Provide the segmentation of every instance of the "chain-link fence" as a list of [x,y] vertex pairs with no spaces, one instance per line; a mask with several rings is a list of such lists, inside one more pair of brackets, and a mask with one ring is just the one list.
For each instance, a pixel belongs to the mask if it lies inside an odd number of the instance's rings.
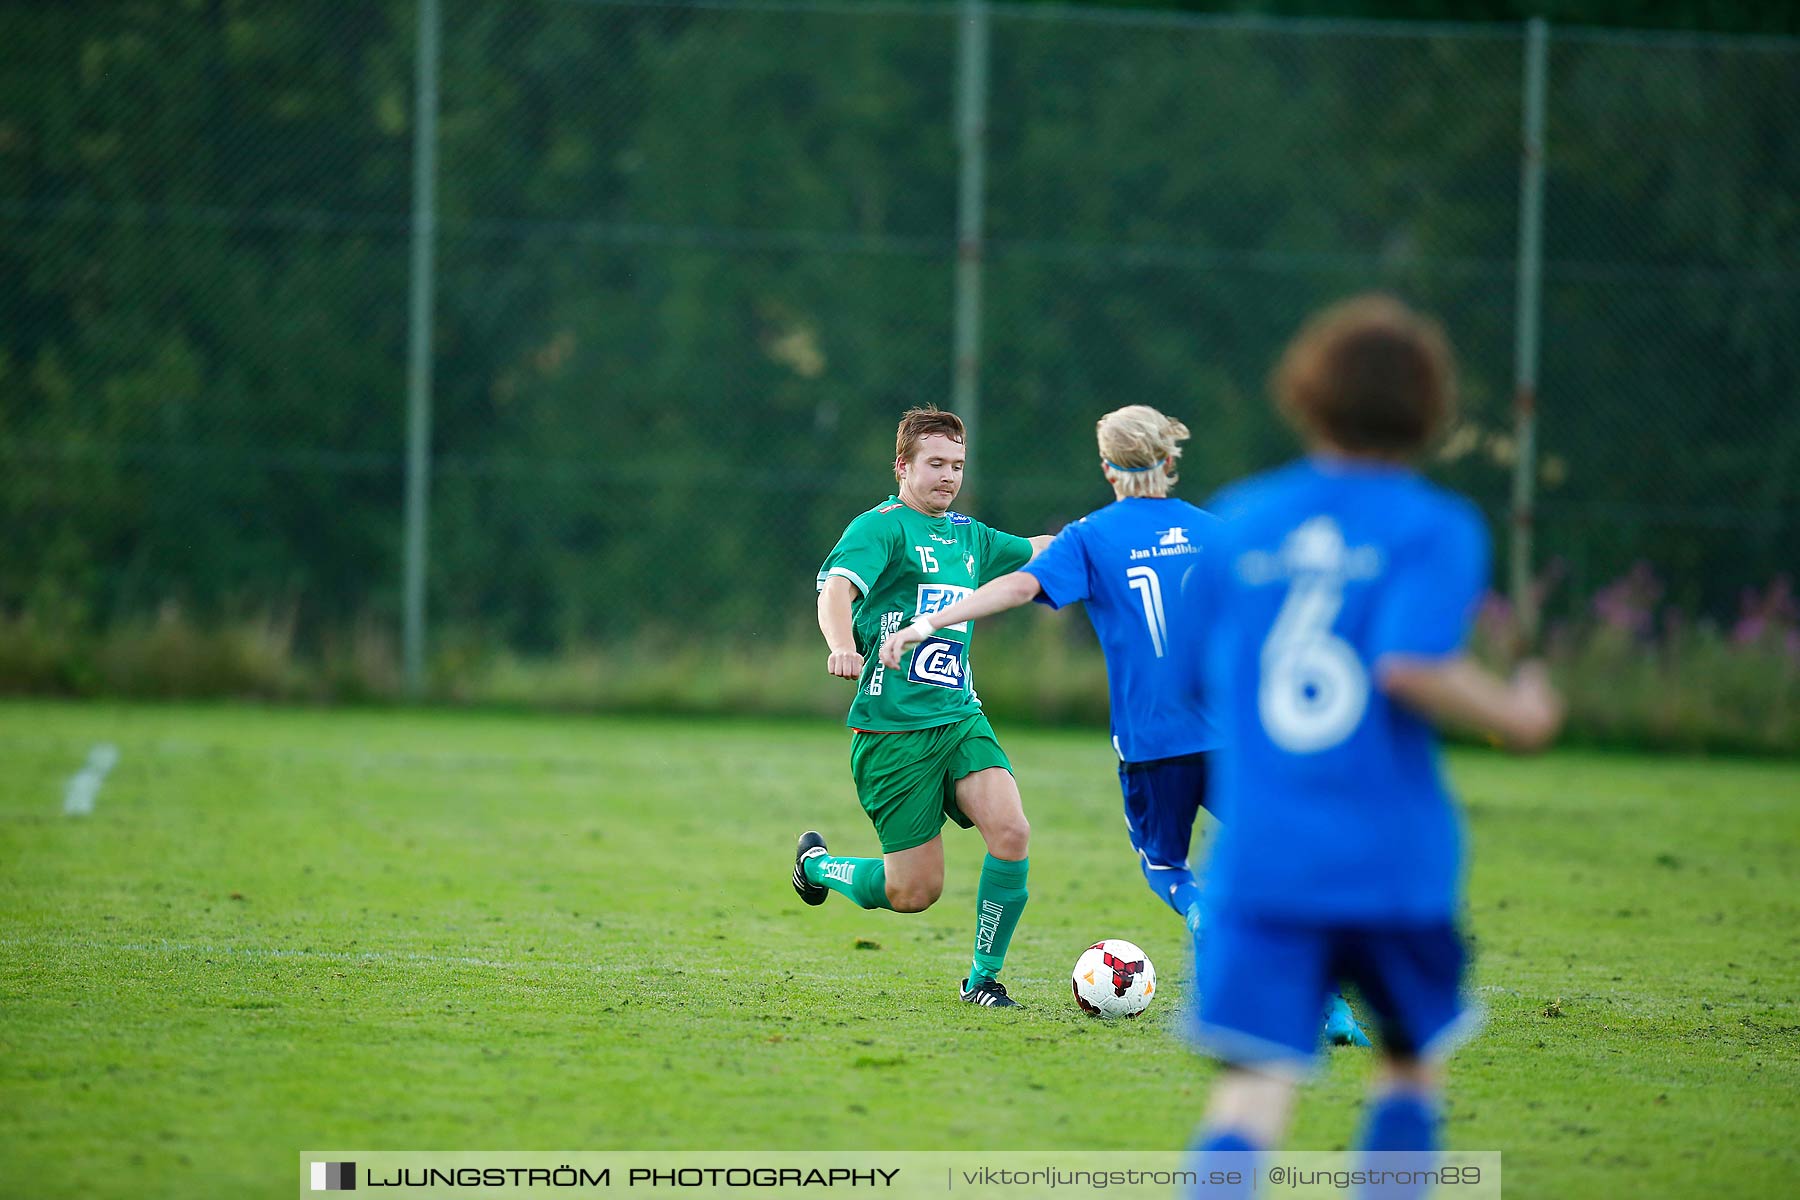
[[[1156,403],[1194,426],[1183,489],[1192,499],[1293,449],[1263,397],[1267,368],[1307,311],[1356,289],[1391,288],[1444,317],[1462,357],[1465,418],[1432,470],[1483,503],[1505,545],[1512,470],[1526,38],[1518,28],[1216,19],[999,5],[443,0],[428,215],[414,186],[420,32],[433,0],[201,0],[179,5],[73,1],[0,8],[0,610],[103,623],[177,604],[200,619],[277,610],[311,632],[401,625],[413,232],[432,220],[430,469],[423,565],[430,627],[537,651],[670,629],[721,633],[809,620],[813,569],[849,516],[888,493],[893,422],[907,405],[953,397],[959,251],[979,260],[979,406],[969,507],[1005,529],[1042,531],[1102,503],[1092,420],[1123,402]],[[1573,596],[1645,558],[1672,577],[1681,600],[1716,610],[1796,562],[1800,498],[1800,42],[1549,31],[1536,482],[1537,561],[1566,561]],[[958,88],[979,107],[980,138],[958,145]],[[971,11],[986,37],[967,54]]]

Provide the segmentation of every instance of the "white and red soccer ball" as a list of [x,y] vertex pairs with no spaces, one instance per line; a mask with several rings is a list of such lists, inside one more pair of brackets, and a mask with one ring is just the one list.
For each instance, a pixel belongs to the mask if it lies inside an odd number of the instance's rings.
[[1155,971],[1146,954],[1134,944],[1120,939],[1107,939],[1091,946],[1081,954],[1073,970],[1072,983],[1075,999],[1084,1012],[1104,1018],[1136,1017],[1149,1006],[1155,991]]

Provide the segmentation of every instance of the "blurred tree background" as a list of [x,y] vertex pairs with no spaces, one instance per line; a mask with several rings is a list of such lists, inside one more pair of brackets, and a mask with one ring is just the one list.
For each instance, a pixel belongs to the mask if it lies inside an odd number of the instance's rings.
[[[1751,5],[1726,0],[1492,0],[1093,0],[1092,7],[1125,10],[1165,10],[1191,13],[1401,21],[1520,22],[1539,16],[1555,24],[1640,30],[1789,35],[1800,35],[1800,7],[1787,3]],[[1058,0],[1024,0],[1028,3],[1054,4]]]
[[[1569,3],[1247,3],[990,9],[981,428],[970,505],[988,521],[1025,533],[1052,528],[1107,498],[1094,466],[1093,418],[1124,402],[1156,403],[1195,427],[1183,488],[1191,498],[1293,452],[1262,394],[1267,367],[1307,311],[1346,292],[1385,286],[1443,315],[1462,356],[1466,418],[1430,469],[1484,504],[1503,543],[1508,488],[1524,15],[1551,18],[1540,457],[1540,560],[1565,575],[1553,612],[1645,560],[1686,611],[1730,618],[1743,590],[1794,568],[1800,516],[1800,48],[1793,5]],[[908,404],[949,401],[958,181],[955,5],[633,4],[599,0],[446,0],[443,11],[429,605],[437,651],[490,642],[529,655],[586,645],[806,627],[815,566],[849,516],[888,494],[893,422]],[[61,630],[104,629],[175,609],[200,626],[271,613],[300,647],[395,626],[400,585],[416,7],[408,0],[68,0],[0,5],[0,541],[0,616]],[[1703,31],[1692,35],[1614,32],[1604,25]]]

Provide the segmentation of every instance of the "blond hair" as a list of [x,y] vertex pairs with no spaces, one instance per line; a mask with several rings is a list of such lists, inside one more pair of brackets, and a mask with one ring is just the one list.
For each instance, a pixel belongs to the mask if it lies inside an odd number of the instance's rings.
[[1171,485],[1178,481],[1176,463],[1182,452],[1180,443],[1191,435],[1184,424],[1147,405],[1130,405],[1108,413],[1097,421],[1097,440],[1107,477],[1123,496],[1156,497],[1166,495]]

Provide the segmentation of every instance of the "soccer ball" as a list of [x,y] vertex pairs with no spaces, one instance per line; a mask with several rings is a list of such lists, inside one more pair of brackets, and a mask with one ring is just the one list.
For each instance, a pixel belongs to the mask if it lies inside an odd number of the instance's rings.
[[1108,939],[1095,944],[1080,954],[1073,971],[1072,982],[1075,999],[1084,1012],[1104,1018],[1136,1017],[1150,1005],[1155,989],[1155,971],[1144,951],[1132,943],[1118,939]]

